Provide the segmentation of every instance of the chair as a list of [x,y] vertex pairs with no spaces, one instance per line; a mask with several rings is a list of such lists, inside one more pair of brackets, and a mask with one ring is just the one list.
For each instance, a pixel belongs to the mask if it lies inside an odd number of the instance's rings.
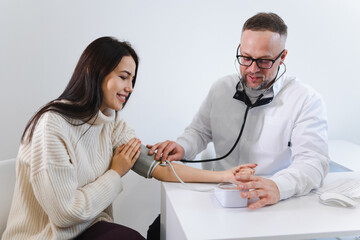
[[4,160],[0,161],[0,183],[1,195],[2,195],[0,199],[0,236],[2,235],[6,227],[6,225],[9,213],[13,195],[15,183],[16,176],[15,165],[16,160],[14,159],[7,159],[9,160]]
[[[160,211],[160,183],[154,179],[150,180],[145,179],[131,171],[124,177],[124,190],[113,203],[115,222],[136,229],[145,237],[149,225]],[[12,201],[16,177],[15,165],[16,161],[15,159],[9,159],[7,160],[0,160],[0,190],[1,194],[0,201],[0,239],[6,227],[8,217]],[[147,199],[144,203],[143,199]],[[150,199],[147,198],[151,195]]]

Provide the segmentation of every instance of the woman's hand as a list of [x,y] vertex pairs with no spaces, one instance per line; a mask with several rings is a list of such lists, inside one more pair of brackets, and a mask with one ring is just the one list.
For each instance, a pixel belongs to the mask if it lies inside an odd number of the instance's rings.
[[138,158],[140,154],[141,149],[140,148],[141,142],[139,139],[133,138],[126,145],[122,145],[116,149],[116,150],[113,157],[111,165],[111,169],[115,170],[121,177],[123,176],[131,169],[135,162]]
[[224,170],[225,176],[223,182],[228,182],[238,184],[239,182],[235,177],[235,176],[240,175],[253,175],[255,174],[255,170],[254,168],[258,165],[254,163],[249,163],[251,164],[243,164],[225,171]]
[[234,175],[239,174],[253,175],[255,174],[255,170],[254,168],[258,165],[255,163],[249,163],[251,164],[246,164],[240,165],[232,169],[233,171],[234,169]]

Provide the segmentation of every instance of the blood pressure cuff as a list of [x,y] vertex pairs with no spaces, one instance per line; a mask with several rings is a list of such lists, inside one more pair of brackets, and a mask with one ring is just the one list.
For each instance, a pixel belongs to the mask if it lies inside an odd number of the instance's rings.
[[149,149],[147,149],[142,143],[141,146],[141,152],[139,157],[136,161],[132,168],[133,171],[142,176],[146,178],[152,178],[152,174],[155,168],[159,163],[159,162],[154,160],[154,155],[148,155]]

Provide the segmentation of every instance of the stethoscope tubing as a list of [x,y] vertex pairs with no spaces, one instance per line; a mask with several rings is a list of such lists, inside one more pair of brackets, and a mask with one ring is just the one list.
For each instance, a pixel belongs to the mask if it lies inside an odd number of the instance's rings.
[[[242,135],[245,125],[249,109],[252,107],[248,105],[245,111],[243,123],[241,129],[237,138],[234,144],[230,150],[229,149],[228,153],[221,157],[211,159],[193,160],[189,160],[183,159],[179,160],[182,162],[189,163],[191,163],[208,162],[217,161],[221,160],[227,157],[232,153],[239,141]],[[260,99],[259,97],[258,99]]]

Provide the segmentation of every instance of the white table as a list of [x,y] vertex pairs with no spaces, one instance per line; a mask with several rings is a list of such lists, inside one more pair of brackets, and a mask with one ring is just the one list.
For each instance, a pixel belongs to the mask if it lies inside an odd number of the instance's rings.
[[[281,240],[319,238],[360,235],[360,206],[354,209],[327,206],[320,203],[317,195],[313,193],[300,197],[294,197],[280,202],[274,205],[265,207],[257,210],[251,210],[247,208],[223,208],[212,193],[214,192],[197,192],[188,190],[179,183],[162,183],[161,226],[161,239],[173,240],[184,239],[194,240],[197,239],[272,239]],[[325,180],[325,184],[339,179],[348,178],[355,178],[360,179],[360,172],[339,172],[337,173],[329,173]],[[216,184],[191,184],[192,186],[200,188],[207,188]]]

